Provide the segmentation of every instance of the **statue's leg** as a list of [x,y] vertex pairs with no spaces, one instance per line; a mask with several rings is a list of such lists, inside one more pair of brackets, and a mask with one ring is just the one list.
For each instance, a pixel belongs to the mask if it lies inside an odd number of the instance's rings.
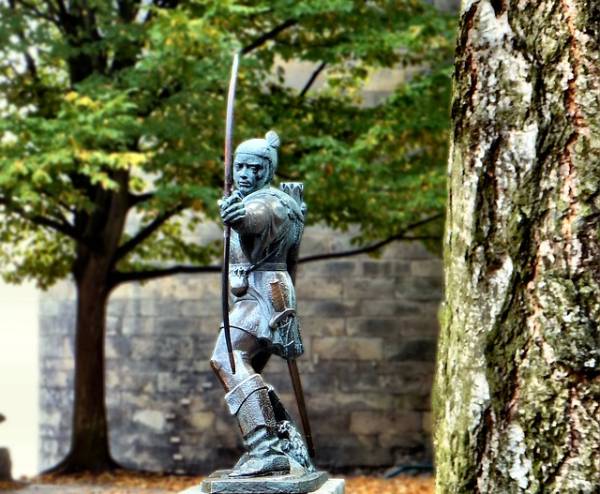
[[219,335],[211,360],[211,364],[227,392],[225,400],[231,414],[237,418],[248,452],[238,463],[230,475],[235,476],[248,476],[263,475],[275,472],[288,472],[290,467],[288,457],[280,450],[280,440],[277,434],[277,424],[272,404],[269,395],[269,388],[264,382],[261,375],[256,373],[252,366],[252,358],[262,347],[254,336],[238,329],[232,328],[231,334],[236,370],[234,375],[229,366],[229,359],[223,332]]

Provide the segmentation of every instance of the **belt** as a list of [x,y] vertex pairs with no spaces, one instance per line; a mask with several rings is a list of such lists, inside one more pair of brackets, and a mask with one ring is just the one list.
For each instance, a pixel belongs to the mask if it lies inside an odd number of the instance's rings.
[[[287,271],[287,263],[263,263],[250,270],[252,271]],[[243,269],[246,270],[250,269],[253,265],[249,263],[235,263],[230,265],[230,271],[239,270]]]

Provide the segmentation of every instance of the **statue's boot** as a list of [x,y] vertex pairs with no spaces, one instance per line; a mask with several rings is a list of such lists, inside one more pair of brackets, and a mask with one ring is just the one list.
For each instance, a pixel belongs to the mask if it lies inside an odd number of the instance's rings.
[[237,417],[247,451],[240,459],[228,476],[235,477],[263,476],[276,473],[281,474],[289,473],[290,469],[289,457],[281,450],[280,439],[277,434],[277,425],[272,405],[268,393],[268,388],[259,374],[254,374],[235,387],[224,397],[231,413]]

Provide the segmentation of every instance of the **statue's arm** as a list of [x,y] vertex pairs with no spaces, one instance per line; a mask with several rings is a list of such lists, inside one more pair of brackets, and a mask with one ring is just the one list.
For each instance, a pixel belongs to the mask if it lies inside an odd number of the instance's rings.
[[257,197],[245,200],[241,197],[237,198],[231,196],[221,203],[221,216],[225,224],[230,226],[241,234],[248,235],[258,235],[262,233],[275,223],[279,223],[285,216],[286,212],[285,207],[275,198],[268,196]]

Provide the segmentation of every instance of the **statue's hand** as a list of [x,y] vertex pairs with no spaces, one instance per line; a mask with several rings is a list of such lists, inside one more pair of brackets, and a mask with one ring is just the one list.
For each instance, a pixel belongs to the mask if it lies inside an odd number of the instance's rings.
[[232,226],[242,220],[246,215],[246,210],[242,200],[242,195],[236,191],[228,197],[225,197],[219,201],[220,212],[223,223],[228,226]]

